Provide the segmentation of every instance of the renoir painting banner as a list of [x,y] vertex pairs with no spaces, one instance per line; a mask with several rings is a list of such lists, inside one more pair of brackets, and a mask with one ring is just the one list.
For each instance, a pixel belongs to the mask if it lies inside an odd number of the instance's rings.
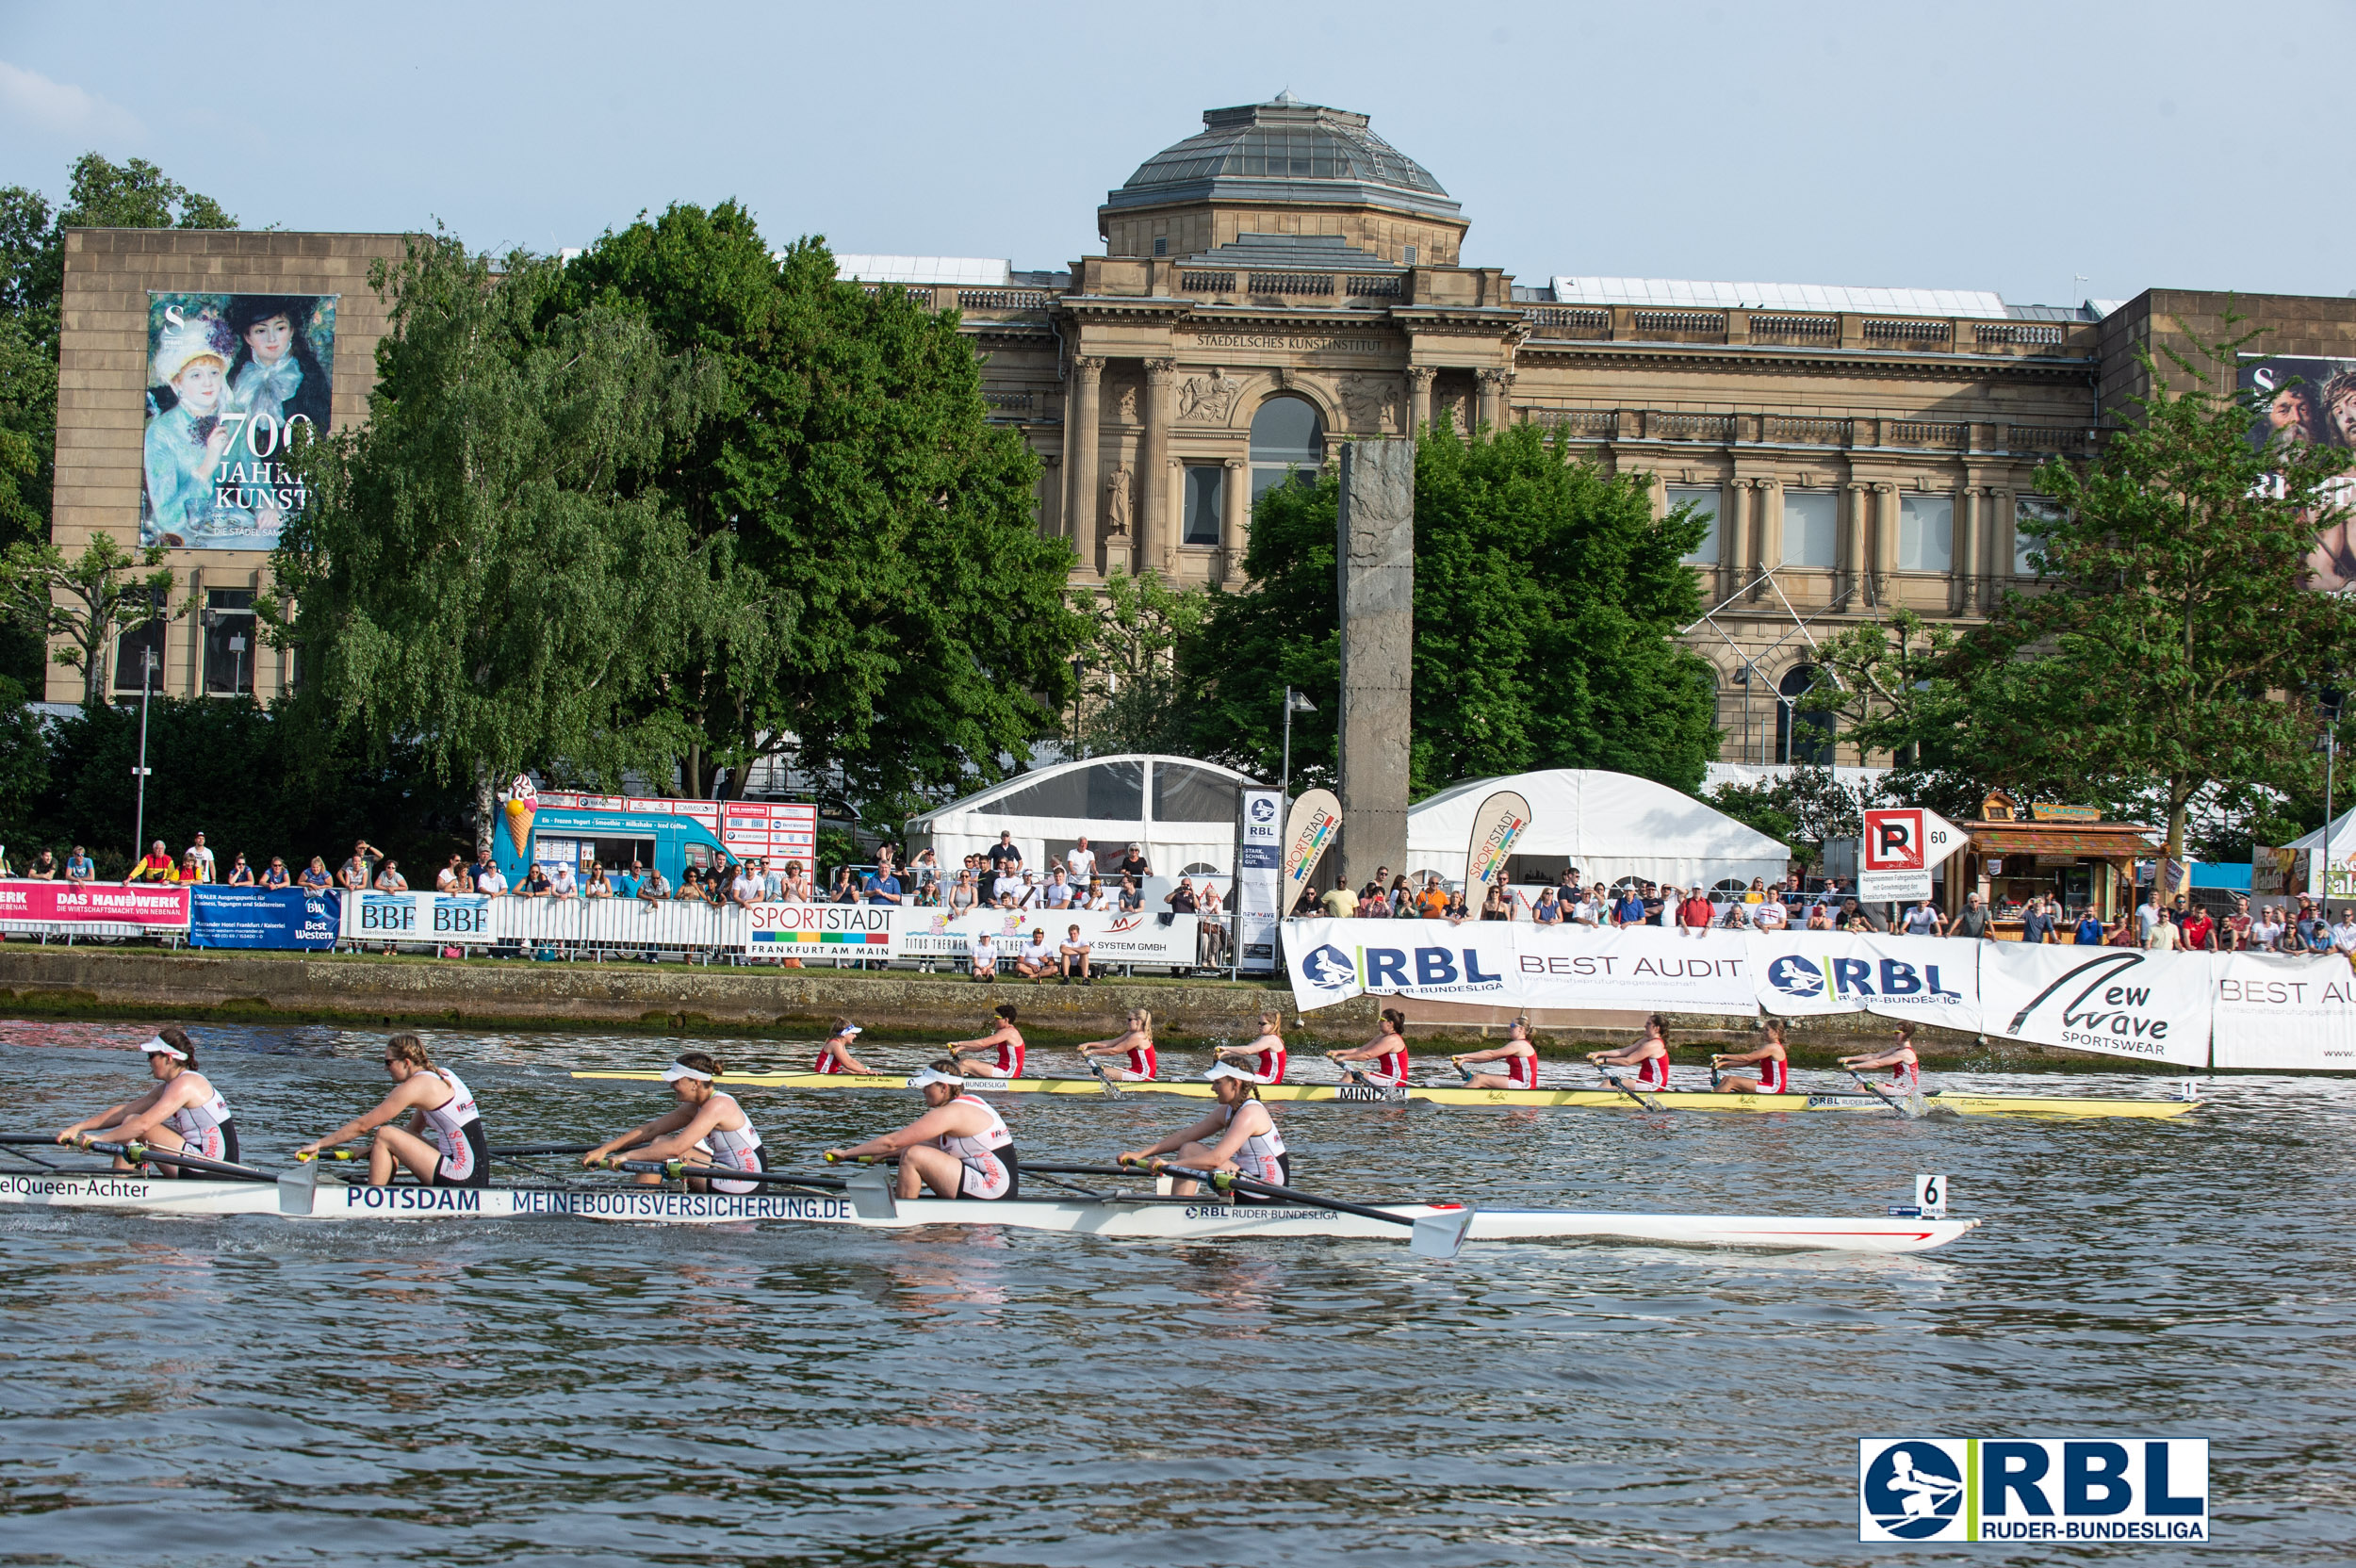
[[273,549],[286,519],[301,510],[305,497],[284,463],[289,443],[302,429],[316,436],[329,431],[337,296],[150,291],[149,298],[140,544],[188,549]]
[[2208,954],[1988,941],[1980,954],[1980,994],[1983,1032],[1989,1036],[2196,1068],[2209,1060],[2213,965]]
[[1464,895],[1468,908],[1478,909],[1491,886],[1502,877],[1514,845],[1530,825],[1530,808],[1525,797],[1516,792],[1499,791],[1483,799],[1474,815],[1468,838],[1466,883]]

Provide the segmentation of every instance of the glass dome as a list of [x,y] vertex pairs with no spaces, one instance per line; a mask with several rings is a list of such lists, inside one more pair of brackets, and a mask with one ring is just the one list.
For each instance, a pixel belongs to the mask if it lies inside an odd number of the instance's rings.
[[1462,210],[1429,172],[1370,131],[1366,115],[1303,104],[1284,93],[1269,103],[1205,111],[1204,130],[1148,158],[1120,189],[1108,193],[1107,206],[1116,209],[1213,198],[1259,202],[1334,202],[1388,206],[1454,220]]

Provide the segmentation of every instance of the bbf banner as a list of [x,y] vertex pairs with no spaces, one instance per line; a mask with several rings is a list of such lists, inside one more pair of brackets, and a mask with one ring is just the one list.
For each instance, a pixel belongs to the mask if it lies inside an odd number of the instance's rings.
[[1304,1012],[1368,993],[1428,1000],[1529,1007],[1648,1010],[1730,1015],[1753,1015],[1757,1006],[1743,939],[1732,933],[1686,933],[1657,927],[1545,927],[1519,923],[1312,919],[1285,922],[1284,942],[1298,1006]]
[[356,941],[403,944],[483,945],[494,941],[494,900],[484,895],[422,891],[386,892],[366,891],[345,900],[342,937]]
[[1865,1438],[1858,1441],[1859,1541],[1910,1543],[1975,1542],[2069,1544],[2205,1542],[2210,1539],[2209,1455],[2207,1439],[2091,1438]]
[[1983,1032],[1990,1036],[2191,1067],[2207,1065],[2212,1014],[2212,959],[2207,954],[1986,941],[1981,946],[1980,988]]
[[1752,932],[1744,938],[1759,1005],[1770,1015],[1798,1017],[1864,1012],[1977,1034],[1981,1024],[1979,969],[1983,941],[1841,932]]
[[2237,952],[2215,956],[2214,1066],[2220,1068],[2349,1071],[2356,1069],[2356,975],[2341,955],[2299,956]]
[[304,497],[285,465],[286,450],[300,426],[319,436],[329,430],[337,296],[149,291],[140,544],[189,549],[274,549],[285,523],[303,506]]

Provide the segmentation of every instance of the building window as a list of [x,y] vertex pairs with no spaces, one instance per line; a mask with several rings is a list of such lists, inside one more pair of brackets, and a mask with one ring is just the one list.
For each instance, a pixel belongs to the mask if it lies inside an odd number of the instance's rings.
[[1946,573],[1953,567],[1954,500],[1952,495],[1902,495],[1900,512],[1897,568],[1902,570]]
[[1321,419],[1314,404],[1297,396],[1281,394],[1268,398],[1254,415],[1250,432],[1253,502],[1291,475],[1310,481],[1322,466],[1324,440]]
[[1721,528],[1719,516],[1720,490],[1714,486],[1668,486],[1666,490],[1666,504],[1672,514],[1681,506],[1692,506],[1694,515],[1707,520],[1708,529],[1701,541],[1682,558],[1686,564],[1714,566],[1719,562],[1721,547]]
[[1406,267],[1413,268],[1417,264],[1417,247],[1412,243],[1404,247],[1403,262]]
[[1167,237],[1156,237],[1153,241],[1153,254],[1158,257],[1167,256],[1169,242]]
[[2021,577],[2036,577],[2039,575],[2030,558],[2031,552],[2041,547],[2043,536],[2057,518],[2057,510],[2049,499],[2036,497],[2021,497],[2017,499],[2013,546],[2012,574]]
[[1182,543],[1187,546],[1215,547],[1219,544],[1225,471],[1222,465],[1187,465],[1185,468],[1184,514]]
[[1781,565],[1829,569],[1837,564],[1838,538],[1838,497],[1836,492],[1788,490],[1783,495]]
[[152,652],[154,659],[151,691],[161,691],[164,676],[166,625],[161,620],[152,620],[140,626],[123,632],[118,638],[114,662],[113,685],[117,692],[139,693],[142,689],[142,652]]
[[206,694],[253,694],[256,642],[253,590],[208,590],[202,618],[205,645],[204,678]]
[[1838,725],[1837,716],[1821,705],[1831,694],[1828,690],[1812,707],[1810,698],[1819,686],[1820,672],[1813,666],[1800,663],[1787,672],[1777,684],[1775,751],[1775,762],[1831,766],[1834,755],[1834,738]]

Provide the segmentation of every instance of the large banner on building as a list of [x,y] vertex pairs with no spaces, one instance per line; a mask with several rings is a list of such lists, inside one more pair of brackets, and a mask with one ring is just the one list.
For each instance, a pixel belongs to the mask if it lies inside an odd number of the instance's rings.
[[190,887],[150,884],[84,884],[29,879],[0,882],[0,930],[39,932],[69,928],[93,935],[137,934],[148,931],[187,930],[190,922]]
[[2356,1071],[2356,976],[2341,956],[2297,956],[2232,952],[2215,956],[2214,1065],[2219,1068]]
[[318,435],[329,430],[337,296],[149,291],[144,447],[139,534],[143,545],[193,549],[273,549],[286,520],[301,509],[304,498],[284,465],[288,442],[300,428]]
[[[2242,356],[2238,384],[2244,392],[2257,391],[2266,399],[2264,415],[2253,424],[2250,439],[2260,450],[2274,443],[2309,444],[2356,449],[2356,359],[2251,355]],[[2311,587],[2338,594],[2356,589],[2356,537],[2351,537],[2351,523],[2356,521],[2356,475],[2343,475],[2328,483],[2321,503],[2310,518],[2316,530],[2315,546],[2308,558]]]
[[332,950],[337,941],[346,894],[335,890],[271,889],[204,885],[188,888],[191,917],[188,940],[193,947],[323,951]]
[[2212,1017],[2213,960],[2208,954],[2001,942],[1981,943],[1980,984],[1983,1032],[1989,1036],[2193,1067],[2207,1065]]
[[1979,967],[1984,943],[1977,940],[1868,934],[1798,932],[1751,933],[1745,939],[1759,1005],[1773,1016],[1799,1017],[1864,1012],[1977,1034],[1981,1026]]
[[1606,1009],[1749,1015],[1758,1009],[1744,939],[1735,933],[1696,933],[1641,926],[1607,929],[1535,925],[1522,923],[1310,919],[1286,921],[1283,933],[1298,1006],[1305,1012],[1367,993],[1425,1000],[1537,1008]]

